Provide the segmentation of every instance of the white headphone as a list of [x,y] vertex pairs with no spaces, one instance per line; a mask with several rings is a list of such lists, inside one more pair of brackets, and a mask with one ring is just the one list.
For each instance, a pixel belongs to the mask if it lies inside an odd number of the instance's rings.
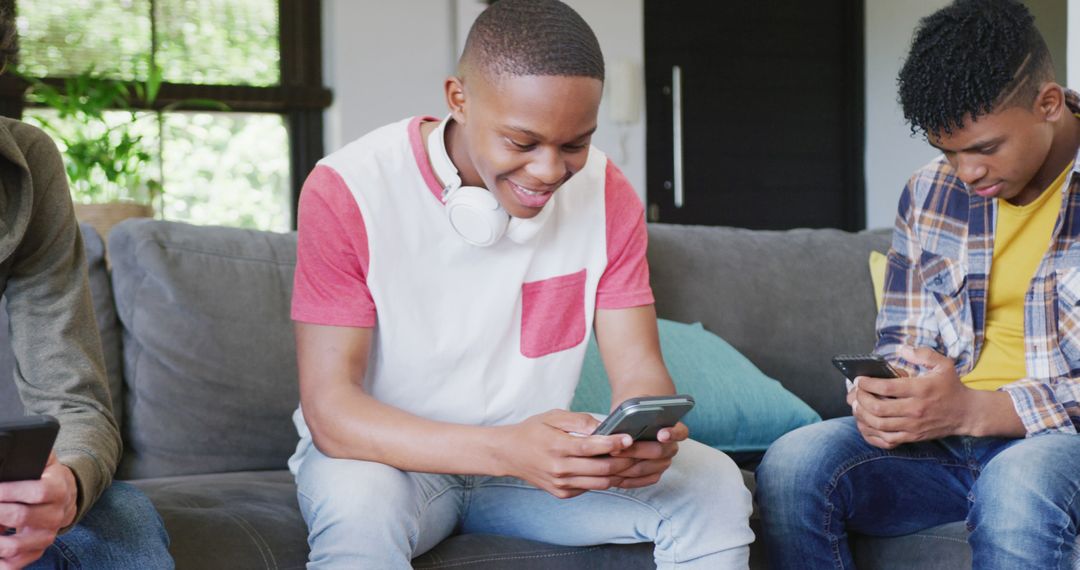
[[453,230],[465,241],[474,246],[487,247],[499,241],[505,233],[515,243],[524,243],[538,233],[554,208],[546,207],[531,219],[512,218],[501,206],[493,193],[484,188],[473,186],[463,186],[457,169],[449,158],[445,143],[445,127],[452,119],[449,115],[427,137],[428,156],[436,175],[444,184],[443,193],[446,215]]

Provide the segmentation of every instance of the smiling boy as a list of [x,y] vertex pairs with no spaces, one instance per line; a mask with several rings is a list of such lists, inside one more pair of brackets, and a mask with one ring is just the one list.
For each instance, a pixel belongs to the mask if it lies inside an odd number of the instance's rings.
[[646,236],[642,205],[620,171],[589,143],[595,130],[604,77],[603,60],[595,36],[578,14],[559,1],[502,0],[484,12],[472,27],[456,74],[443,85],[450,114],[444,121],[417,117],[378,129],[323,160],[310,176],[301,197],[293,311],[299,360],[301,407],[294,418],[302,440],[289,464],[297,479],[300,506],[309,528],[310,567],[410,568],[410,560],[456,532],[501,534],[566,545],[655,542],[655,560],[660,568],[746,568],[748,559],[750,498],[737,467],[726,455],[690,440],[684,424],[662,431],[657,442],[632,442],[628,436],[585,436],[599,423],[592,416],[565,411],[575,391],[590,329],[594,330],[611,381],[614,403],[637,396],[675,393],[661,357],[645,254]]
[[914,174],[902,194],[887,269],[884,303],[877,322],[877,350],[908,375],[898,379],[859,378],[847,398],[854,415],[794,431],[771,446],[758,471],[758,497],[770,559],[777,568],[853,568],[847,533],[894,537],[953,521],[966,520],[975,569],[1070,568],[1074,558],[1080,502],[1075,501],[1080,479],[1080,265],[1080,178],[1076,172],[1080,141],[1080,100],[1056,83],[1051,58],[1027,8],[1013,0],[959,0],[922,21],[900,75],[900,100],[906,117],[943,155]]

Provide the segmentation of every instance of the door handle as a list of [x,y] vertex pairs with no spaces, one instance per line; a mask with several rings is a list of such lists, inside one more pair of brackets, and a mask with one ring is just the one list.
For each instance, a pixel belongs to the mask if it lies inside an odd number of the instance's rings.
[[675,208],[681,208],[684,203],[683,172],[682,110],[682,77],[681,66],[676,65],[672,67],[672,102],[673,124],[673,176],[674,204]]

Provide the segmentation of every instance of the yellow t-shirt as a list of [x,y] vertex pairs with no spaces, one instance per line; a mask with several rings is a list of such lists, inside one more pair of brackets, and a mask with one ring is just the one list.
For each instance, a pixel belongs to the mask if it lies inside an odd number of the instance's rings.
[[980,356],[973,370],[961,380],[972,389],[993,390],[1027,376],[1025,354],[1024,309],[1025,298],[1033,277],[1049,247],[1051,235],[1062,205],[1061,190],[1072,168],[1071,163],[1034,202],[1023,206],[1017,206],[998,199],[992,263],[987,294],[985,337]]

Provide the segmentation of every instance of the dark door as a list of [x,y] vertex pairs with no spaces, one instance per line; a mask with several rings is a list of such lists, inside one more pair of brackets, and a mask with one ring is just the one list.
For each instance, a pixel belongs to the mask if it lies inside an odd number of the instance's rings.
[[775,229],[799,227],[832,227],[852,230],[864,228],[863,125],[863,0],[644,0],[647,126],[647,197],[649,221]]

